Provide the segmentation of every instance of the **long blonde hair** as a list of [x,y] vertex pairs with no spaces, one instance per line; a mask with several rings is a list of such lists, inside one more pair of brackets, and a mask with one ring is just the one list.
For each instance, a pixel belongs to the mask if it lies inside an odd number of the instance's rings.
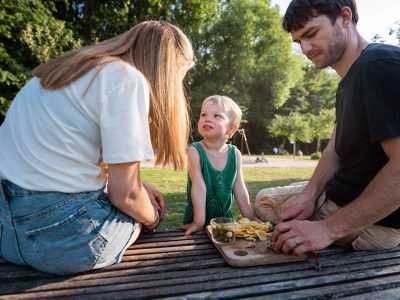
[[128,31],[118,36],[98,44],[71,51],[53,60],[39,66],[33,70],[33,74],[41,79],[42,86],[47,89],[58,89],[79,78],[94,68],[103,66],[107,63],[114,61],[123,61],[137,68],[147,79],[150,89],[150,103],[149,124],[153,148],[157,149],[156,164],[170,165],[177,169],[183,169],[186,165],[186,153],[189,131],[188,107],[184,92],[183,79],[186,72],[194,63],[194,56],[193,49],[189,40],[180,29],[165,21],[146,21],[138,24]]
[[203,101],[202,105],[209,102],[214,104],[221,105],[223,106],[228,115],[230,119],[231,125],[235,125],[235,126],[239,127],[241,120],[242,116],[242,112],[238,104],[230,98],[227,96],[215,95],[213,95],[208,97]]

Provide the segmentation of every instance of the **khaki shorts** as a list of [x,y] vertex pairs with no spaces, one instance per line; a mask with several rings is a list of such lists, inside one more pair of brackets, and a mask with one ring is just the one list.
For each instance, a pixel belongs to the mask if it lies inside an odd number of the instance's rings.
[[[392,228],[374,224],[361,231],[353,233],[336,241],[335,244],[345,247],[352,248],[359,251],[364,250],[384,250],[394,248],[400,244],[400,229]],[[286,201],[295,197],[294,193],[300,193],[307,183],[300,183],[302,184],[288,186],[284,187],[264,189],[257,194],[256,201],[256,211],[261,219],[266,220],[265,217],[270,218],[278,212],[280,212],[280,206]],[[316,202],[315,212],[310,218],[310,220],[320,220],[325,219],[341,208],[334,202],[326,198],[325,193],[323,193]],[[271,202],[275,202],[275,207],[271,203]],[[274,207],[274,211],[272,211],[270,207]]]

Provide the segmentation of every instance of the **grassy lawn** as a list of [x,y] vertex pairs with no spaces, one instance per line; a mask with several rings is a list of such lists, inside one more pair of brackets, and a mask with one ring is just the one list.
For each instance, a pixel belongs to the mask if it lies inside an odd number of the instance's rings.
[[[174,171],[169,169],[149,168],[145,168],[140,171],[143,179],[158,188],[164,195],[167,207],[167,213],[165,218],[158,230],[174,229],[181,224],[186,203],[185,197],[186,191],[187,171]],[[294,182],[308,180],[313,172],[313,168],[281,168],[256,167],[252,168],[243,168],[245,181],[250,195],[250,198],[253,208],[256,195],[260,190],[268,187],[288,185]],[[235,218],[240,218],[240,213],[236,203],[233,204],[233,210]]]

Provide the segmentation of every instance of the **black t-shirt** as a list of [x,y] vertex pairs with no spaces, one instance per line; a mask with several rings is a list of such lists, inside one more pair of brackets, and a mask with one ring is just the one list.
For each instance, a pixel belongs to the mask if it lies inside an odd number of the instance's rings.
[[[380,44],[369,44],[353,64],[346,75],[339,84],[336,95],[336,132],[335,149],[340,159],[340,166],[333,179],[328,182],[326,189],[326,196],[340,206],[344,206],[360,195],[365,188],[387,162],[388,158],[384,152],[380,143],[383,139],[400,135],[400,48],[395,46]],[[377,223],[394,228],[400,228],[400,208],[393,213]]]

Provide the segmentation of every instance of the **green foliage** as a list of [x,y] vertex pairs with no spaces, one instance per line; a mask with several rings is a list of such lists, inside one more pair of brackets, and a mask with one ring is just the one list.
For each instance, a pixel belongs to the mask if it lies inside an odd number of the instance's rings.
[[318,115],[310,115],[310,124],[313,136],[317,139],[317,145],[316,152],[320,151],[321,140],[330,138],[333,131],[335,119],[335,109],[322,109]]
[[389,30],[389,35],[395,35],[395,37],[396,37],[398,41],[398,45],[400,46],[400,20],[396,22],[395,22],[394,26]]
[[4,117],[10,105],[10,101],[7,101],[7,99],[3,97],[0,97],[0,118],[2,114]]
[[224,94],[233,98],[244,110],[245,130],[252,133],[248,137],[250,148],[256,150],[262,148],[261,144],[267,135],[266,128],[261,126],[273,118],[273,109],[282,105],[288,98],[290,90],[301,76],[301,59],[292,53],[291,41],[289,35],[282,30],[278,9],[270,7],[270,1],[260,0],[246,1],[232,0],[221,6],[221,16],[215,20],[213,24],[204,29],[199,39],[202,44],[199,50],[199,61],[191,83],[192,99],[192,111],[199,112],[201,100],[212,94]]
[[213,19],[218,11],[218,0],[203,1],[199,0],[184,0],[180,1],[170,0],[99,0],[95,1],[89,0],[1,0],[0,19],[0,113],[4,114],[18,90],[30,79],[32,69],[39,64],[45,62],[74,48],[107,39],[126,31],[139,22],[150,19],[165,20],[180,26],[192,39],[196,39],[202,27]]
[[205,22],[209,22],[217,12],[218,4],[218,0],[201,1],[201,0],[104,0],[66,0],[57,2],[57,18],[67,21],[70,27],[84,40],[85,44],[90,44],[113,37],[126,31],[138,23],[147,20],[165,20],[178,25],[190,36],[196,35]]
[[276,115],[268,127],[271,136],[279,136],[284,137],[288,139],[293,142],[297,140],[303,142],[310,142],[312,139],[312,131],[309,125],[309,121],[307,115],[303,115],[299,113],[295,112],[291,112],[289,115],[285,116],[280,115]]
[[73,32],[69,29],[65,28],[65,23],[54,18],[53,14],[55,7],[53,1],[26,0],[1,0],[0,19],[0,60],[1,64],[0,69],[0,113],[4,114],[18,90],[30,79],[31,75],[30,71],[35,66],[79,45],[79,40],[74,39]]
[[319,160],[321,157],[321,152],[314,152],[316,153],[312,153],[310,157],[312,160]]
[[[252,152],[261,152],[272,147],[266,124],[272,124],[275,115],[289,116],[291,112],[297,112],[306,116],[310,115],[319,116],[322,109],[334,109],[335,91],[338,80],[337,75],[325,70],[318,71],[299,54],[294,53],[290,36],[281,29],[279,10],[271,5],[271,0],[208,0],[53,0],[0,0],[0,114],[4,114],[16,93],[31,76],[31,70],[36,66],[71,49],[110,38],[127,30],[139,22],[150,19],[166,20],[179,26],[190,36],[196,49],[197,63],[193,71],[189,72],[186,83],[190,92],[193,126],[196,121],[202,100],[212,94],[224,94],[233,98],[241,107],[244,113],[242,125],[246,130],[248,142]],[[291,130],[296,133],[296,139],[309,141],[310,132],[301,121],[301,129]],[[317,140],[326,138],[325,133],[321,131]],[[314,123],[310,123],[308,127],[315,129]],[[320,129],[330,126],[320,125]],[[293,133],[284,136],[290,137]]]
[[[304,77],[298,81],[295,87],[291,89],[291,93],[287,102],[277,111],[276,115],[288,116],[293,112],[297,112],[303,115],[304,120],[308,123],[310,130],[306,135],[310,134],[312,138],[316,140],[316,151],[320,151],[321,140],[329,139],[332,132],[335,119],[335,94],[339,79],[337,75],[328,70],[316,70],[314,66],[307,62],[303,67]],[[285,134],[271,134],[274,136],[281,136],[288,137],[291,135],[287,133]]]
[[314,66],[309,63],[305,65],[304,87],[307,92],[307,100],[310,106],[309,112],[315,115],[319,114],[320,110],[325,108],[328,109],[335,107],[335,101],[336,89],[339,82],[339,78],[337,74],[325,69],[323,70],[317,70]]
[[39,63],[43,63],[63,54],[66,49],[78,48],[80,45],[80,40],[74,40],[72,31],[65,29],[65,23],[58,20],[53,20],[47,23],[47,27],[42,24],[27,24],[26,28],[22,32],[22,38],[38,62]]
[[288,114],[292,111],[296,111],[304,113],[310,113],[317,116],[322,109],[330,109],[335,107],[335,94],[339,79],[336,73],[326,70],[317,70],[313,65],[308,62],[304,62],[303,67],[303,71],[304,77],[300,80],[297,83],[292,89],[288,100],[285,104],[278,112],[282,114]]

